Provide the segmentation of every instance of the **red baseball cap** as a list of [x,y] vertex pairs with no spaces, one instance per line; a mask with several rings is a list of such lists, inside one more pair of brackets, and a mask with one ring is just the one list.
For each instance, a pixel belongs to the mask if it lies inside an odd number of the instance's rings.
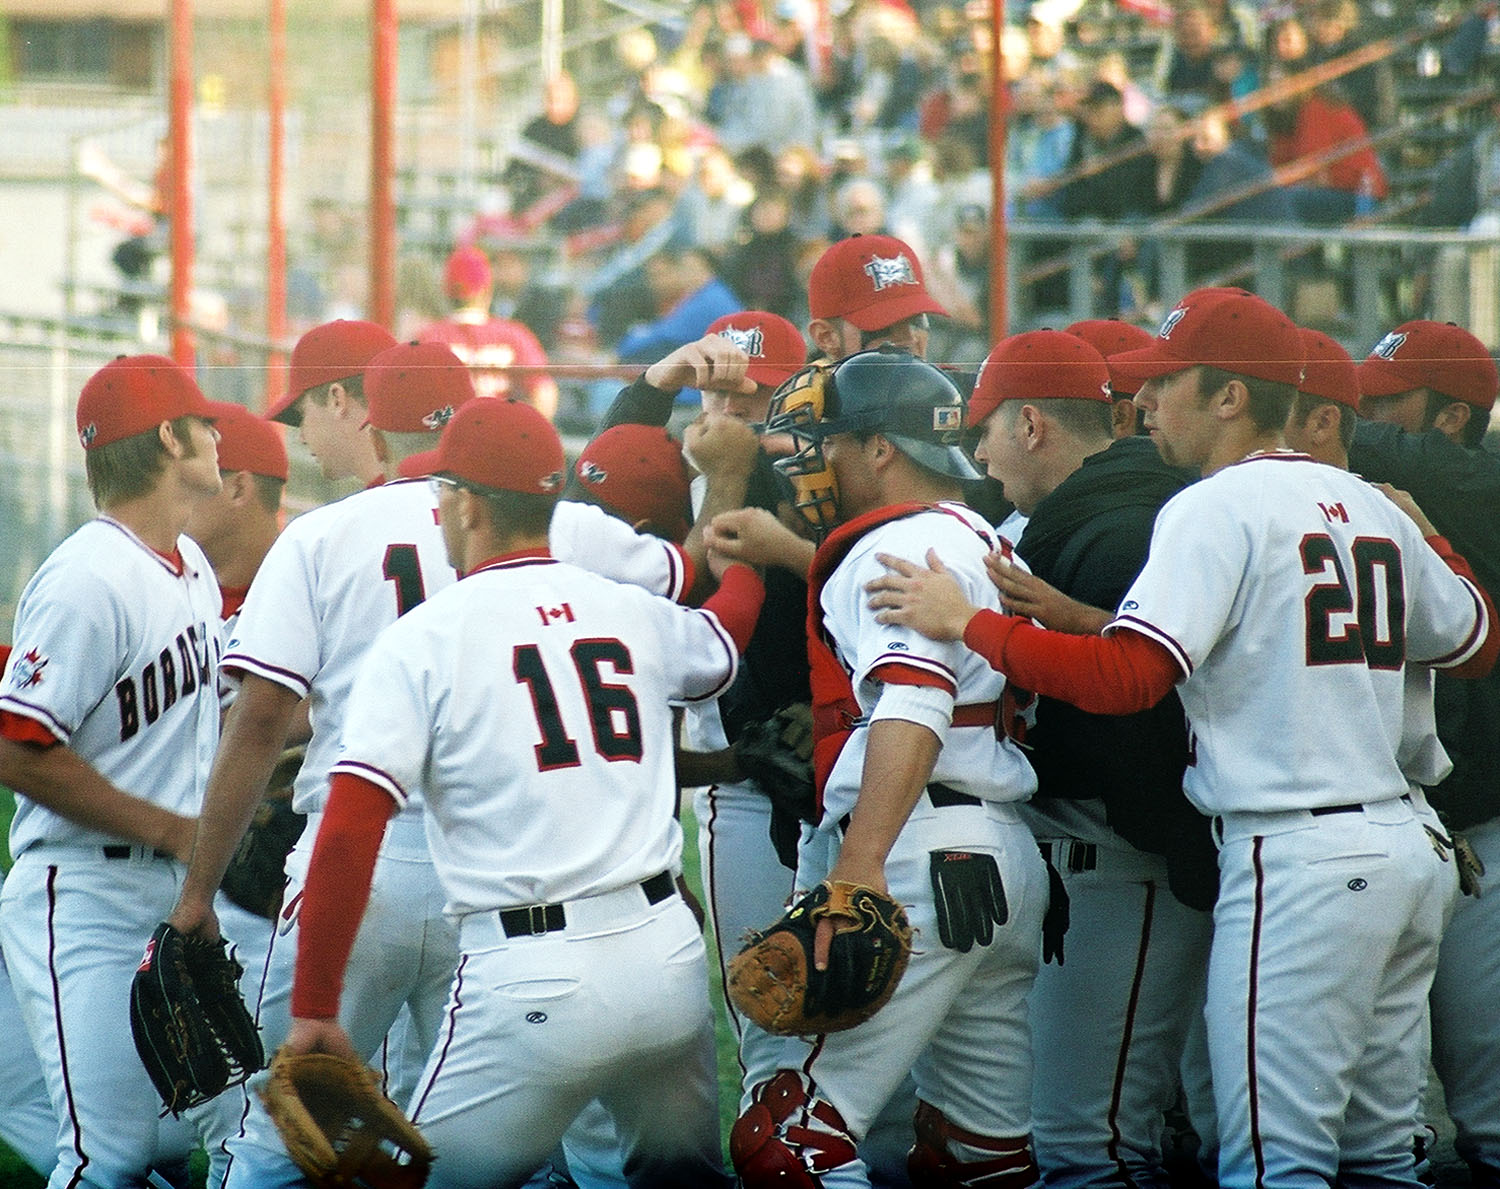
[[447,259],[444,275],[445,292],[451,299],[464,300],[484,293],[492,285],[492,270],[489,258],[477,247],[467,246],[456,249]]
[[365,367],[365,395],[368,413],[365,424],[386,432],[408,433],[437,432],[452,419],[457,409],[476,395],[468,369],[447,345],[438,343],[407,343],[394,346],[373,357]]
[[477,487],[529,494],[560,494],[564,483],[565,459],[560,437],[548,419],[526,402],[497,399],[472,400],[459,408],[444,428],[437,448],[408,458],[401,468],[402,476],[443,475]]
[[1005,400],[1081,399],[1103,402],[1113,401],[1109,367],[1100,351],[1077,335],[1045,328],[1011,336],[999,343],[981,364],[968,405],[967,423],[976,427]]
[[584,447],[574,467],[580,485],[598,504],[632,524],[647,520],[660,534],[680,543],[690,528],[690,473],[679,442],[660,427],[623,423],[601,432]]
[[1477,336],[1454,324],[1416,319],[1403,324],[1382,338],[1365,360],[1358,365],[1358,381],[1363,396],[1387,396],[1424,388],[1483,410],[1493,408],[1500,384],[1496,363]]
[[290,363],[288,392],[273,403],[266,414],[267,419],[293,425],[301,424],[301,411],[294,408],[301,396],[313,387],[361,374],[371,358],[397,343],[391,332],[377,324],[361,320],[335,320],[310,329],[299,340],[293,350]]
[[1237,375],[1296,385],[1302,379],[1303,351],[1297,326],[1280,310],[1248,291],[1225,288],[1203,288],[1187,294],[1167,316],[1150,346],[1111,355],[1108,362],[1111,372],[1138,383],[1200,365],[1212,366]]
[[214,412],[214,426],[219,435],[218,458],[220,471],[234,472],[243,471],[285,481],[289,479],[289,461],[282,434],[276,425],[255,415],[241,405],[225,402],[210,402]]
[[[1065,328],[1065,332],[1077,336],[1095,347],[1106,359],[1113,354],[1142,348],[1153,342],[1150,332],[1136,325],[1116,319],[1090,319],[1076,322]],[[1141,383],[1119,375],[1111,367],[1111,386],[1117,399],[1133,396],[1139,389]]]
[[862,331],[872,332],[922,313],[946,314],[946,310],[928,295],[918,254],[901,239],[884,235],[857,235],[837,242],[824,251],[814,266],[809,281],[810,316],[820,319],[843,318]]
[[807,345],[800,331],[787,319],[770,312],[751,310],[722,316],[709,325],[706,332],[719,334],[729,339],[751,359],[746,373],[755,383],[769,387],[778,387],[805,365],[807,357]]
[[134,356],[120,356],[103,366],[85,383],[77,403],[76,423],[79,439],[85,450],[95,449],[157,428],[161,423],[190,415],[212,422],[217,414],[191,375],[170,358],[157,354]]
[[1325,334],[1305,327],[1298,329],[1305,353],[1304,376],[1298,387],[1301,392],[1314,397],[1335,402],[1357,410],[1361,394],[1356,367],[1348,353],[1342,346]]

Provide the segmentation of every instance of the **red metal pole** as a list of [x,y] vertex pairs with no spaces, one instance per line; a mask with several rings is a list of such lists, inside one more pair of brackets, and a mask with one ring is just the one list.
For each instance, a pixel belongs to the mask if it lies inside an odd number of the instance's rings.
[[372,82],[372,140],[370,201],[371,243],[369,307],[372,321],[391,329],[395,321],[394,279],[395,227],[393,191],[394,171],[394,113],[396,68],[397,22],[394,0],[372,0],[373,77]]
[[1008,240],[1005,200],[1005,173],[1008,113],[1010,98],[1001,53],[1005,6],[1003,0],[991,0],[991,89],[989,107],[989,162],[992,178],[990,263],[990,338],[992,346],[1008,335]]
[[172,322],[171,355],[184,368],[193,369],[195,354],[194,337],[188,323],[193,269],[193,216],[190,180],[193,162],[192,113],[194,90],[193,61],[193,0],[171,0],[170,11],[168,166],[168,208],[170,224],[169,248],[171,264],[169,303]]
[[283,374],[285,359],[280,344],[286,332],[286,261],[283,201],[284,173],[284,116],[286,99],[285,58],[286,53],[285,0],[269,0],[268,118],[269,122],[267,262],[266,275],[266,318],[267,336],[272,345],[266,361],[266,384],[261,411],[281,392],[285,382]]

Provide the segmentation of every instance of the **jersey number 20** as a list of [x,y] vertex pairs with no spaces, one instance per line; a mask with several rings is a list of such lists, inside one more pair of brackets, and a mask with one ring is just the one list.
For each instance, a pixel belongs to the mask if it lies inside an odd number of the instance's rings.
[[[616,638],[575,640],[569,653],[585,699],[596,752],[609,761],[639,761],[642,756],[642,737],[637,702],[628,686],[604,682],[599,665],[609,663],[617,675],[634,673],[629,649]],[[516,645],[513,654],[513,671],[518,681],[528,686],[542,740],[534,748],[539,771],[578,766],[581,760],[577,744],[564,723],[555,690],[537,645]]]
[[1301,542],[1301,560],[1305,574],[1324,576],[1305,596],[1307,664],[1312,665],[1365,663],[1370,669],[1399,670],[1405,662],[1405,610],[1403,576],[1399,547],[1388,538],[1355,538],[1351,551],[1355,579],[1352,590],[1335,542],[1325,534],[1308,534]]

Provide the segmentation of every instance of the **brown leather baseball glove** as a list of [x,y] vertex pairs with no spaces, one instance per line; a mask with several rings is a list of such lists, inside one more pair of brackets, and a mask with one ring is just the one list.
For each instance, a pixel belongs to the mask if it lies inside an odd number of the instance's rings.
[[418,1130],[380,1089],[376,1072],[346,1058],[323,1053],[293,1054],[282,1048],[273,1059],[266,1084],[258,1091],[292,1159],[318,1189],[344,1189],[358,1185],[375,1189],[419,1189],[426,1181],[434,1153]]
[[[903,908],[889,897],[869,887],[853,883],[823,881],[766,930],[751,934],[745,946],[728,965],[727,991],[739,1012],[768,1032],[779,1035],[808,1035],[849,1029],[872,1017],[891,998],[909,962],[912,932]],[[826,971],[816,971],[812,955],[817,922],[829,916],[846,918],[857,926],[834,933]]]

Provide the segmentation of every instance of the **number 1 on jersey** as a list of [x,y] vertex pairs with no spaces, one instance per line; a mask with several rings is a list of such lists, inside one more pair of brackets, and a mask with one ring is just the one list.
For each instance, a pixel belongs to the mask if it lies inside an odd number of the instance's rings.
[[425,587],[420,567],[420,562],[416,546],[411,544],[390,544],[387,549],[383,565],[383,577],[395,584],[398,618],[425,600]]

